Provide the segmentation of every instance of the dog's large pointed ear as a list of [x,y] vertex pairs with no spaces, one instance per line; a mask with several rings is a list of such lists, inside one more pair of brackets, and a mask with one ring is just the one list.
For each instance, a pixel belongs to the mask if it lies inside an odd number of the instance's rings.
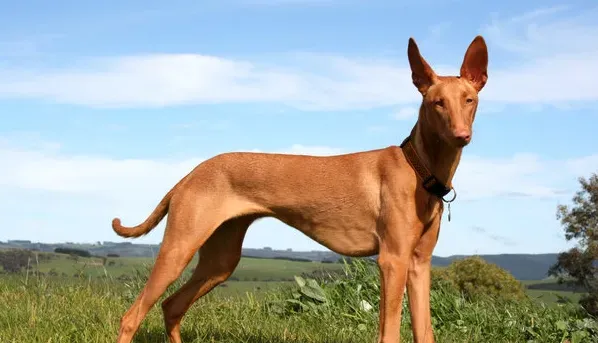
[[484,38],[478,35],[474,39],[466,51],[460,71],[461,78],[468,80],[478,92],[485,86],[488,78],[487,72],[488,60],[488,53],[486,44]]
[[436,81],[437,77],[435,73],[429,65],[421,55],[418,46],[413,38],[409,38],[408,49],[408,58],[410,66],[412,73],[412,79],[413,83],[416,87],[420,93],[425,94],[429,87]]

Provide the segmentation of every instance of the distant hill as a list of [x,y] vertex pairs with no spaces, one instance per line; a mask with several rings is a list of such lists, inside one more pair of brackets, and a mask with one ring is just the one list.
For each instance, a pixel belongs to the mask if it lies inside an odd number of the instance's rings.
[[[25,240],[12,240],[5,242],[0,242],[0,249],[17,248],[48,252],[52,252],[57,248],[70,248],[86,250],[95,256],[118,255],[124,257],[153,257],[159,251],[159,245],[151,244],[136,244],[129,242],[99,242],[95,244],[63,243],[48,244],[44,243],[37,243]],[[557,254],[500,254],[496,255],[478,255],[487,261],[507,270],[519,280],[538,280],[546,278],[549,267],[557,261]],[[328,262],[338,261],[342,256],[330,251],[294,251],[290,249],[284,250],[276,250],[266,247],[261,249],[247,248],[243,249],[243,256],[265,258],[279,258]],[[467,257],[465,254],[446,257],[433,256],[432,265],[441,267],[449,265],[454,260]]]
[[[557,261],[558,254],[499,254],[495,255],[478,255],[488,262],[493,263],[510,272],[513,276],[519,280],[540,280],[546,278],[548,269]],[[452,255],[454,256],[444,257],[433,256],[432,264],[436,266],[447,266],[454,260],[466,257],[466,255]]]

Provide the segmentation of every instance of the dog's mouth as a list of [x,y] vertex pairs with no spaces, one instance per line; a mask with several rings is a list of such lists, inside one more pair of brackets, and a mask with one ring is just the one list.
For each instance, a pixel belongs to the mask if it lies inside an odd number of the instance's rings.
[[470,137],[466,139],[458,137],[452,136],[448,137],[446,137],[446,141],[447,143],[455,148],[460,149],[465,147],[470,144],[471,140],[471,137]]
[[464,140],[466,139],[455,138],[454,140],[453,138],[454,144],[457,148],[463,148],[469,144],[471,140],[472,139]]

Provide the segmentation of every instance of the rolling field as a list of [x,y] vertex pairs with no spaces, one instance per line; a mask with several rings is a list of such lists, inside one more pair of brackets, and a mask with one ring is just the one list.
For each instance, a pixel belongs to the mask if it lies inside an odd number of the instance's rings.
[[[108,276],[113,278],[117,278],[123,275],[131,275],[137,270],[150,267],[153,263],[153,258],[120,257],[107,259],[105,265],[101,258],[86,258],[80,257],[76,259],[68,255],[60,254],[47,254],[53,257],[49,260],[40,262],[32,261],[32,268],[46,274],[52,271],[62,276],[82,275],[96,277]],[[331,271],[340,271],[343,266],[339,263],[329,263],[294,261],[279,259],[267,259],[243,257],[230,279],[236,281],[291,281],[294,275],[322,270]],[[195,267],[198,258],[196,254],[185,270],[185,274],[191,273]]]
[[[197,302],[182,322],[184,342],[261,343],[274,343],[375,342],[377,329],[379,292],[376,268],[347,272],[348,267],[337,263],[319,263],[249,258],[243,258],[233,277],[240,281],[228,281]],[[72,258],[65,255],[57,255],[49,260],[32,263],[43,275],[32,272],[13,275],[0,274],[0,342],[22,343],[53,342],[86,342],[95,343],[114,342],[119,326],[120,317],[139,293],[144,284],[144,272],[153,260],[144,258],[108,258],[104,267],[100,258]],[[588,337],[592,326],[576,312],[573,305],[557,305],[551,297],[515,303],[498,303],[490,300],[468,301],[456,294],[442,289],[434,289],[432,296],[432,310],[437,342],[559,342],[576,337],[580,338],[571,342],[596,342]],[[336,277],[322,284],[321,293],[326,302],[320,303],[304,295],[296,282],[292,281],[294,276],[320,270],[347,273],[352,277],[340,280]],[[161,310],[158,302],[148,315],[137,335],[135,342],[166,342]],[[403,307],[402,336],[406,342],[411,341],[409,310],[405,303]],[[174,283],[160,301],[170,294],[187,279],[192,263],[184,277]],[[373,305],[373,310],[363,310],[357,305],[364,300]],[[118,277],[128,274],[133,276],[125,280]],[[539,295],[534,289],[529,295]],[[139,274],[134,273],[135,269],[143,271]],[[299,302],[303,310],[296,307]]]
[[[243,295],[249,291],[268,290],[291,283],[295,275],[307,274],[320,271],[333,273],[342,271],[342,263],[329,263],[294,261],[279,259],[270,259],[243,257],[232,276],[224,285],[215,290],[215,294],[230,295]],[[33,270],[38,270],[45,274],[53,274],[62,277],[72,277],[76,275],[80,277],[105,277],[116,279],[122,276],[132,275],[139,270],[148,270],[153,263],[153,258],[135,257],[113,257],[107,258],[105,263],[99,258],[86,258],[80,257],[75,259],[70,255],[49,253],[50,259],[42,262],[31,261]],[[526,292],[533,298],[550,305],[555,304],[560,297],[566,297],[577,303],[580,297],[579,293],[564,291],[556,287],[552,289],[527,289]],[[544,280],[526,280],[521,282],[526,286],[554,283],[554,280],[548,279]],[[186,269],[181,279],[189,277],[197,262],[197,254]]]
[[[263,291],[275,289],[292,283],[295,275],[308,274],[316,272],[333,273],[342,271],[342,263],[329,263],[294,261],[279,259],[268,259],[243,257],[229,280],[215,289],[212,293],[216,295],[227,296],[244,296],[248,292],[252,292],[258,297],[262,296]],[[78,279],[99,278],[113,280],[118,280],[126,276],[134,276],[138,272],[144,272],[149,271],[153,263],[153,258],[133,257],[116,257],[107,258],[104,264],[101,258],[90,258],[78,257],[62,254],[47,253],[48,259],[41,258],[31,262],[32,269],[30,271],[32,278],[36,270],[43,273],[46,278],[55,282]],[[198,258],[196,254],[179,280],[184,281],[190,276],[197,263]],[[24,273],[23,281],[27,278],[27,273]]]
[[562,299],[573,303],[577,303],[581,297],[581,293],[566,290],[562,290],[562,286],[556,284],[556,280],[552,279],[545,279],[543,280],[529,280],[523,281],[521,283],[527,287],[532,287],[540,285],[546,285],[548,289],[534,289],[526,288],[526,292],[531,298],[544,303],[549,306],[555,306]]

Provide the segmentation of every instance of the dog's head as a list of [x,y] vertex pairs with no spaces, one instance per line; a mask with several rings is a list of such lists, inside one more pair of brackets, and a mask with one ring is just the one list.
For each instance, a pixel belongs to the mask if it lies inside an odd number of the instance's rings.
[[478,104],[478,94],[486,84],[487,78],[488,53],[486,44],[482,36],[477,36],[468,47],[460,71],[460,76],[438,76],[421,55],[417,45],[413,38],[409,38],[408,51],[408,57],[412,74],[412,80],[417,89],[423,96],[422,108],[420,112],[420,120],[446,142],[457,148],[465,147],[471,140],[472,134],[472,127]]

